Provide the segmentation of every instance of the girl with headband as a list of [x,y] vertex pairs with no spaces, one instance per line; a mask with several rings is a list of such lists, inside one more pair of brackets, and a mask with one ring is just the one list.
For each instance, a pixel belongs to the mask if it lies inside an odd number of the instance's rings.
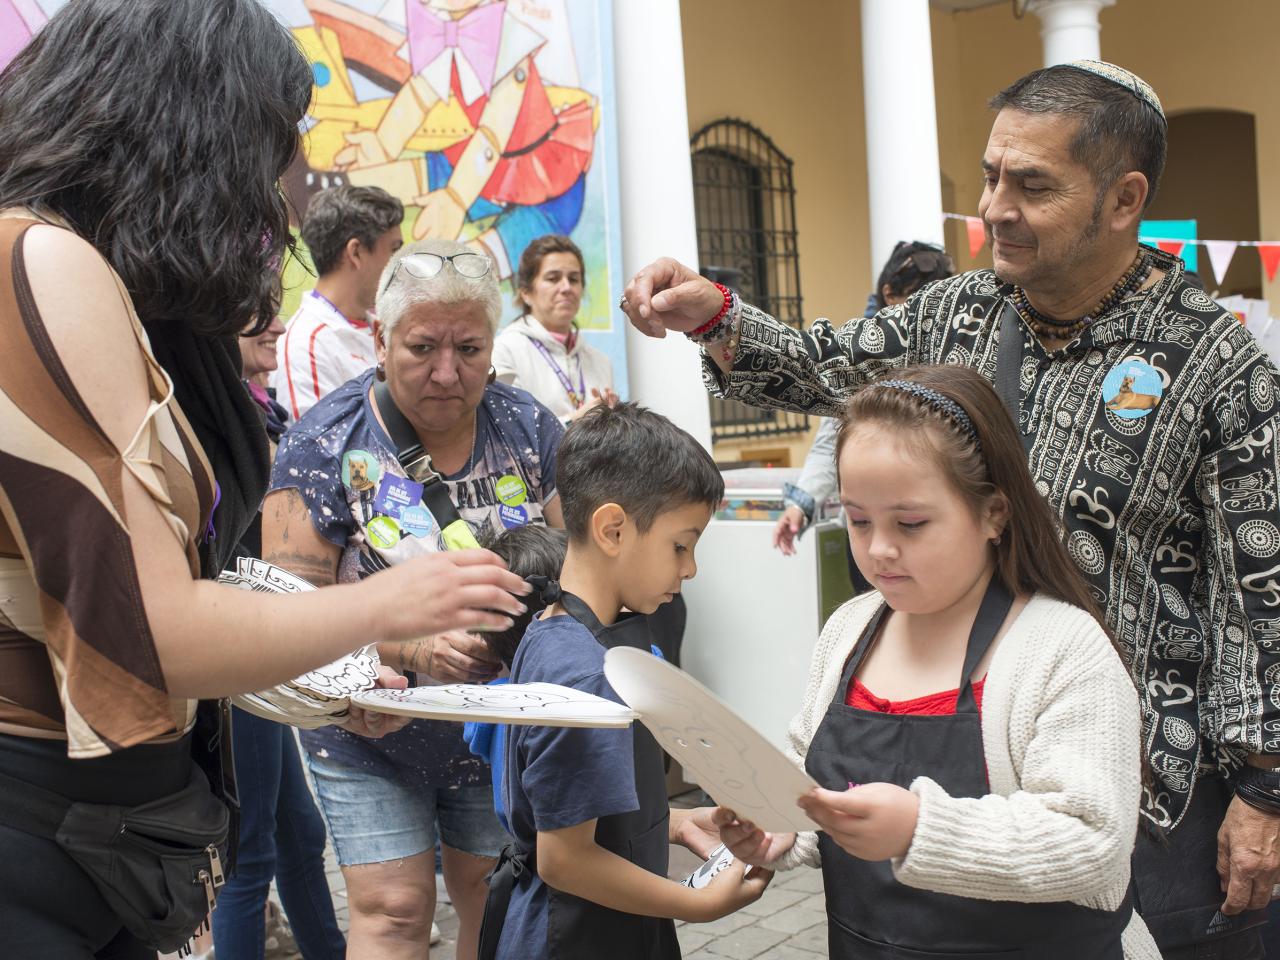
[[852,599],[829,619],[816,648],[804,705],[789,731],[790,749],[821,787],[799,801],[821,833],[766,834],[722,808],[715,813],[723,839],[738,858],[770,869],[821,866],[826,890],[831,958],[945,957],[1158,958],[1154,942],[1130,903],[1130,865],[1142,786],[1137,694],[1028,470],[1015,428],[995,392],[978,373],[964,366],[913,368],[859,390],[843,411],[836,448],[841,490],[855,561],[876,590]]

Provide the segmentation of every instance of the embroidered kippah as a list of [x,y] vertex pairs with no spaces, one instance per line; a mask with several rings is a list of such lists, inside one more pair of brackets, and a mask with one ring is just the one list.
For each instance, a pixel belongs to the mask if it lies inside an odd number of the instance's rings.
[[1167,125],[1167,120],[1161,103],[1153,88],[1144,80],[1128,70],[1108,62],[1086,59],[1080,59],[1061,65],[1090,73],[1126,88],[1137,98],[1153,109]]
[[910,394],[944,415],[956,425],[966,437],[980,447],[980,441],[971,419],[965,410],[952,399],[929,387],[910,381],[893,379],[878,381],[873,385],[902,391]]

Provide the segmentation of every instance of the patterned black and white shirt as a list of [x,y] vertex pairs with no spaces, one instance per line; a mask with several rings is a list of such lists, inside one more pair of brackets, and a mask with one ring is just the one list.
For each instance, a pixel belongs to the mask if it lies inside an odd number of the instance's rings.
[[[1143,740],[1157,782],[1145,790],[1143,814],[1166,828],[1181,821],[1197,774],[1237,769],[1247,752],[1280,755],[1280,513],[1277,506],[1280,420],[1276,369],[1238,320],[1185,280],[1181,260],[1151,249],[1164,278],[1111,308],[1069,346],[1049,354],[1024,323],[1020,428],[1030,443],[1029,466],[1038,488],[1061,520],[1069,552],[1084,574],[1108,624],[1128,654],[1143,708]],[[756,405],[828,415],[857,387],[893,368],[928,363],[966,364],[995,380],[999,320],[1009,288],[987,269],[932,283],[903,304],[837,328],[824,318],[800,332],[745,304],[742,309],[740,344],[728,376],[704,357],[704,378],[711,393]]]

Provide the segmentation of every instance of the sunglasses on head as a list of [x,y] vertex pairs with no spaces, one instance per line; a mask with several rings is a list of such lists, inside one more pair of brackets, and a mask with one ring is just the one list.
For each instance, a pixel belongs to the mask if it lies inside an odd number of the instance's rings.
[[419,253],[407,255],[398,261],[383,287],[383,294],[389,289],[402,268],[412,277],[423,280],[435,277],[442,271],[447,261],[455,272],[461,276],[470,279],[479,279],[488,274],[492,267],[492,262],[488,256],[471,252],[462,252],[451,255],[442,255],[430,253]]

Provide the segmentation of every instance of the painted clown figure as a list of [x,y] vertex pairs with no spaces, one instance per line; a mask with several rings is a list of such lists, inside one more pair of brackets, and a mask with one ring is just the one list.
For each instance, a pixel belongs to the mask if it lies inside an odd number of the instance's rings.
[[[333,156],[333,166],[345,172],[352,183],[378,184],[421,210],[412,226],[413,237],[461,238],[493,257],[499,276],[511,276],[515,259],[531,239],[546,233],[569,233],[576,226],[583,207],[585,174],[591,161],[597,117],[594,99],[580,88],[545,85],[536,61],[548,39],[508,10],[509,3],[480,0],[392,0],[404,13],[404,43],[396,53],[412,70],[373,128],[345,132],[345,145]],[[398,10],[387,4],[380,19],[387,23]]]

